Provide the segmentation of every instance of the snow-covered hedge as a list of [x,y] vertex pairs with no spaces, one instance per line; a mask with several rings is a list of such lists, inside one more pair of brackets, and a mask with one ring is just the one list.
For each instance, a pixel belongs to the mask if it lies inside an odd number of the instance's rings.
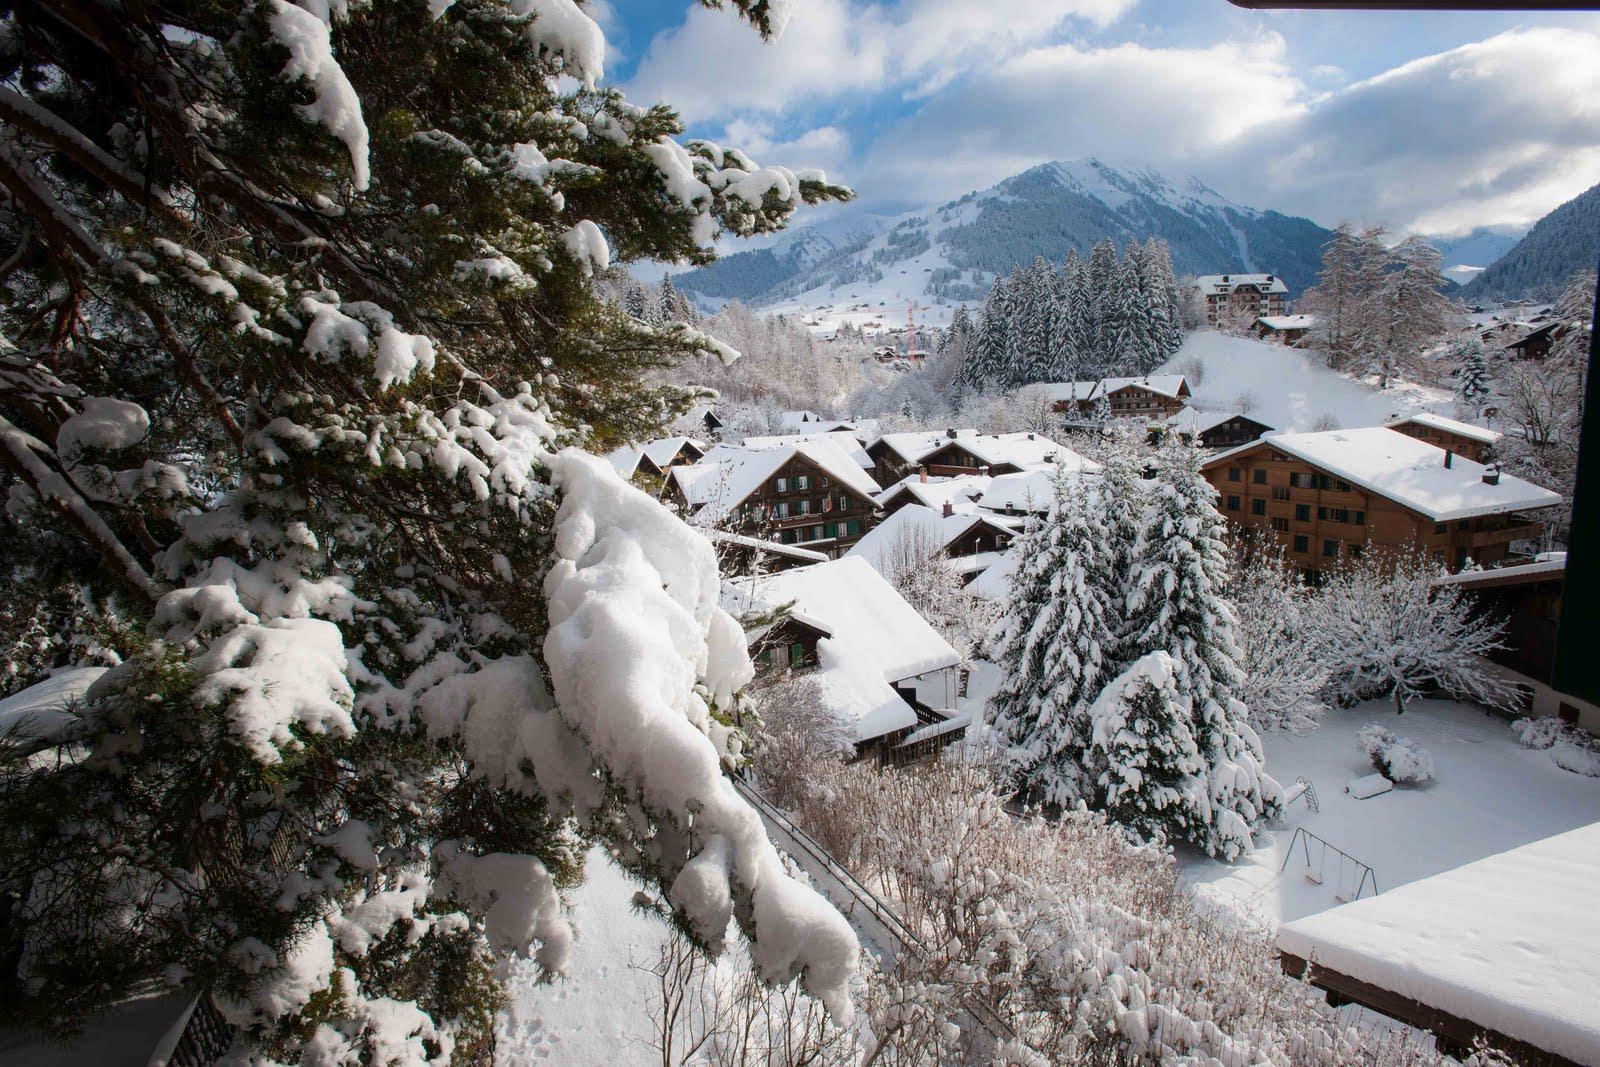
[[1422,783],[1433,779],[1434,767],[1432,754],[1412,739],[1398,736],[1380,724],[1372,723],[1357,731],[1356,745],[1369,756],[1376,770],[1391,781],[1398,783]]
[[1553,761],[1565,770],[1591,777],[1600,777],[1600,739],[1579,728],[1552,717],[1518,719],[1511,724],[1511,729],[1521,743],[1528,748],[1548,750]]

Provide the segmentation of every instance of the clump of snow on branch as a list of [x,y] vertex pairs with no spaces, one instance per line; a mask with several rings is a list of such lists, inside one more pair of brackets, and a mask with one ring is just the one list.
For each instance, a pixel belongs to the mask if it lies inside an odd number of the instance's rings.
[[109,397],[85,397],[82,402],[82,411],[64,420],[57,433],[56,450],[63,460],[70,463],[87,448],[108,451],[128,448],[138,443],[149,431],[150,421],[148,413],[136,403]]
[[856,968],[857,942],[847,922],[815,891],[788,876],[754,809],[741,799],[721,770],[720,738],[707,701],[726,708],[754,674],[739,625],[720,607],[717,565],[709,542],[620,477],[606,460],[568,449],[552,459],[552,477],[563,496],[555,525],[555,563],[545,582],[551,624],[543,648],[558,706],[601,761],[647,812],[693,812],[692,825],[665,827],[647,845],[655,862],[676,873],[668,895],[701,937],[716,944],[727,924],[735,892],[750,897],[755,959],[764,977],[778,981],[799,974],[808,990],[842,1018],[849,1015],[848,984]]
[[300,114],[308,121],[323,125],[336,138],[345,144],[350,154],[354,187],[363,192],[370,184],[369,137],[358,95],[333,53],[329,21],[305,9],[282,0],[269,0],[270,12],[268,23],[274,37],[290,54],[282,74],[289,79],[303,78],[310,82],[315,94],[313,103],[300,106]]
[[601,29],[573,0],[510,0],[509,5],[518,16],[534,16],[527,31],[530,38],[539,49],[561,58],[564,72],[592,88],[604,74],[605,37]]

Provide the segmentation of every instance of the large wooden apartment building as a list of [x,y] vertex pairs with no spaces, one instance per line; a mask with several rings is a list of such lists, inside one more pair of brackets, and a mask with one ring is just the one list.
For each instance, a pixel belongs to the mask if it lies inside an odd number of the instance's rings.
[[1287,310],[1288,290],[1282,278],[1271,274],[1223,274],[1196,277],[1194,284],[1206,301],[1208,323],[1214,327],[1231,318],[1243,318],[1252,323],[1259,318],[1284,316]]
[[1218,454],[1204,463],[1203,471],[1220,496],[1216,504],[1224,516],[1241,526],[1273,532],[1293,564],[1313,575],[1373,549],[1420,546],[1454,572],[1471,562],[1489,566],[1510,557],[1512,542],[1541,537],[1545,526],[1526,513],[1561,503],[1561,495],[1383,426],[1356,429],[1276,435]]
[[819,440],[762,448],[720,445],[712,449],[696,464],[669,469],[667,492],[694,522],[787,545],[799,545],[834,557],[841,554],[865,535],[878,511],[874,498],[881,488],[854,458],[829,441]]
[[1040,387],[1050,403],[1052,411],[1062,416],[1063,422],[1068,424],[1094,417],[1097,412],[1120,418],[1142,418],[1160,422],[1184,410],[1192,393],[1184,377],[1176,374],[1107,378],[1092,382],[1048,383]]

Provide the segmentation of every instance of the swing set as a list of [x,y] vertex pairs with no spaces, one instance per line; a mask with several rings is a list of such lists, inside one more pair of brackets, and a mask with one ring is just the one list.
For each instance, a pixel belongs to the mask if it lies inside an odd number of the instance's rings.
[[[1378,895],[1378,890],[1374,869],[1303,827],[1297,827],[1280,868],[1280,873],[1286,870],[1295,852],[1296,843],[1300,845],[1304,863],[1303,874],[1308,882],[1319,885],[1325,884],[1329,868],[1330,853],[1333,859],[1334,895],[1338,901],[1347,903],[1359,899],[1364,895]],[[1312,854],[1313,846],[1318,850],[1314,862]]]

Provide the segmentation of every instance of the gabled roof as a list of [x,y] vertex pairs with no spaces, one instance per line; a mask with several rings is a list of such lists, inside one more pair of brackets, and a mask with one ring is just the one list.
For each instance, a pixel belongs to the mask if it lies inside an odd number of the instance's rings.
[[1089,381],[1055,382],[1038,383],[1027,388],[1052,401],[1087,401],[1093,399],[1097,393],[1100,383],[1097,379]]
[[960,655],[863,559],[848,557],[760,577],[734,580],[724,584],[722,603],[736,618],[769,611],[792,603],[792,613],[832,635],[818,642],[819,669],[813,674],[830,705],[847,718],[860,741],[916,724],[914,710],[892,690],[891,683],[959,665]]
[[1273,331],[1303,329],[1310,329],[1316,322],[1315,316],[1307,314],[1295,314],[1279,316],[1262,316],[1258,318],[1257,322]]
[[795,545],[736,534],[725,530],[712,529],[705,531],[707,537],[715,544],[727,544],[810,563],[826,562],[829,558],[827,554]]
[[939,510],[948,502],[958,511],[972,511],[977,499],[994,479],[982,475],[928,476],[925,481],[919,474],[911,474],[882,491],[876,498],[878,505],[884,506],[903,495],[916,503]]
[[1215,412],[1198,410],[1192,407],[1186,407],[1167,418],[1167,424],[1182,432],[1195,433],[1203,433],[1232,419],[1243,419],[1269,431],[1274,428],[1241,412],[1227,411]]
[[876,441],[872,447],[882,444],[892,450],[906,462],[916,463],[950,445],[958,445],[987,465],[1011,464],[1023,469],[1060,462],[1070,469],[1099,469],[1097,465],[1063,445],[1041,434],[1022,432],[999,434],[983,434],[971,429],[923,431],[885,434]]
[[636,471],[642,458],[647,458],[659,469],[664,469],[675,460],[687,444],[703,452],[705,447],[701,442],[687,436],[674,436],[653,440],[642,445],[631,444],[618,449],[609,454],[607,458],[622,477],[631,478]]
[[1472,440],[1491,445],[1499,441],[1504,435],[1494,430],[1427,412],[1418,412],[1392,420],[1384,425],[1392,429],[1407,424],[1415,424],[1454,434]]
[[[995,477],[978,501],[978,506],[982,509],[995,512],[1020,511],[1041,515],[1051,507],[1054,494],[1053,482],[1054,472],[1052,468],[1041,468]],[[1098,473],[1099,465],[1091,465],[1093,469],[1073,471],[1069,467],[1069,472],[1081,475]]]
[[1227,274],[1225,275],[1209,275],[1197,277],[1194,283],[1204,295],[1211,296],[1229,293],[1241,285],[1253,285],[1269,293],[1287,293],[1287,288],[1281,277],[1270,274]]
[[1188,392],[1188,386],[1182,374],[1158,374],[1132,377],[1109,377],[1101,381],[1102,391],[1107,395],[1130,386],[1136,386],[1164,396],[1179,399]]
[[1010,528],[974,511],[956,512],[946,515],[940,510],[919,504],[909,504],[893,512],[871,530],[846,553],[846,558],[859,558],[868,562],[881,574],[886,574],[892,565],[896,545],[902,536],[921,536],[925,541],[922,547],[930,551],[942,551],[975,527],[986,526],[1006,535],[1013,533]]
[[873,464],[856,435],[850,431],[822,431],[818,432],[746,437],[744,441],[745,447],[758,448],[767,448],[818,441],[831,443],[850,455],[862,468],[870,468]]
[[1266,447],[1276,449],[1438,522],[1552,506],[1561,503],[1561,495],[1508,474],[1501,474],[1496,486],[1482,481],[1486,466],[1456,455],[1450,467],[1444,467],[1445,450],[1383,426],[1319,432],[1282,434],[1266,437],[1220,453],[1202,464],[1208,469],[1250,450]]
[[669,476],[699,520],[716,520],[738,507],[768,479],[774,477],[783,466],[798,455],[808,460],[838,482],[869,498],[880,491],[878,484],[846,453],[830,441],[814,440],[768,448],[720,445],[710,450],[695,464],[670,468]]
[[784,434],[815,432],[830,432],[836,430],[853,430],[852,424],[848,420],[832,419],[809,410],[781,411],[777,418],[779,428]]

